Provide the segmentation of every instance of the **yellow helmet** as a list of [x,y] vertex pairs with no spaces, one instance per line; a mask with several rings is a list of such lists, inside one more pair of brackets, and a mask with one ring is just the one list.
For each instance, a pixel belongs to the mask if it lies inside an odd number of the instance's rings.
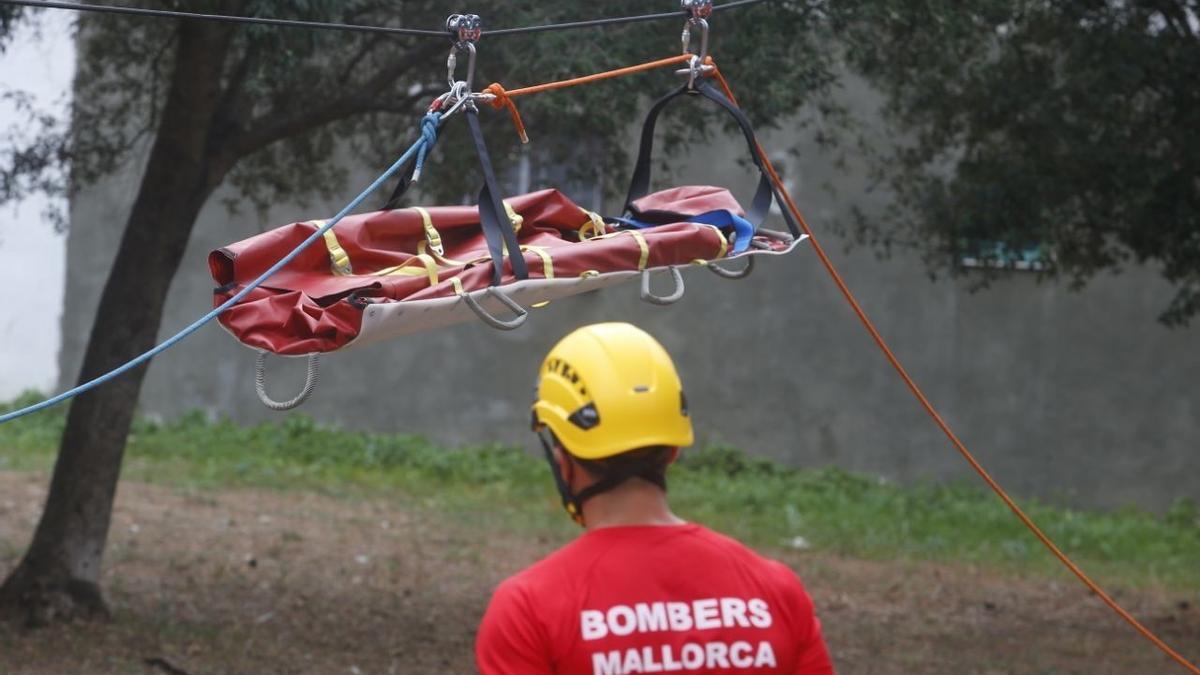
[[533,412],[534,429],[549,428],[570,454],[581,459],[602,459],[629,451],[652,446],[684,447],[693,444],[693,430],[681,382],[670,356],[654,338],[644,331],[627,323],[601,323],[580,328],[562,339],[549,353],[541,366]]

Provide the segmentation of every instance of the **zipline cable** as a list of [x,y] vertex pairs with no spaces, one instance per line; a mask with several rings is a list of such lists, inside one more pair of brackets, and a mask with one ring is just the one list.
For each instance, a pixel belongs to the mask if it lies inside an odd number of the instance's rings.
[[[1172,648],[1111,597],[1098,583],[1094,581],[1046,535],[965,446],[907,371],[874,324],[813,234],[773,165],[764,147],[758,143],[757,151],[772,180],[783,197],[786,206],[806,233],[816,255],[864,327],[922,407],[969,465],[1022,523],[1056,558],[1108,607],[1140,634],[1173,660],[1194,675],[1200,675],[1200,669]],[[713,73],[730,101],[736,102],[733,92],[715,63]]]
[[0,424],[44,409],[100,386],[147,362],[155,356],[169,349],[194,333],[247,296],[261,284],[288,264],[313,243],[323,238],[324,234],[359,206],[369,196],[385,184],[413,158],[424,154],[437,140],[437,130],[442,121],[442,115],[438,113],[428,113],[421,123],[421,135],[397,161],[331,219],[277,262],[225,302],[163,342],[119,367],[80,385],[36,404],[0,415]]
[[[351,24],[190,12],[106,5],[81,4],[51,0],[0,0],[0,4],[47,9],[60,9],[89,12],[165,18],[214,21],[219,22],[366,33],[377,33],[447,39],[448,31],[437,30]],[[686,18],[689,14],[682,10],[654,14],[619,17],[541,25],[498,29],[484,32],[489,36],[500,36],[627,24],[657,20]],[[763,3],[772,0],[737,0],[713,7],[713,12]]]
[[[486,36],[496,36],[522,34],[559,30],[566,30],[634,23],[658,20],[685,18],[689,16],[687,12],[681,11],[673,11],[654,14],[625,17],[619,17],[534,26],[491,30],[483,31]],[[767,2],[771,0],[739,0],[712,7],[714,12]]]
[[285,27],[372,33],[382,33],[426,37],[446,38],[447,32],[443,30],[431,30],[321,22],[214,14],[197,13],[180,11],[103,5],[84,5],[76,3],[47,0],[0,0],[0,4],[14,5],[50,9],[61,9],[99,13],[116,14],[165,18],[191,19],[230,23],[251,24]]

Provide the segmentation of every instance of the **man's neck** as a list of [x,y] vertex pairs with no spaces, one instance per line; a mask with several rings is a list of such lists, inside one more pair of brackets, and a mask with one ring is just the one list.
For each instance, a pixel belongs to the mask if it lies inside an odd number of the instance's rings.
[[591,497],[583,506],[583,510],[586,527],[589,531],[609,527],[646,525],[653,526],[676,525],[685,523],[671,511],[664,491],[656,485],[637,478],[633,478],[610,490]]

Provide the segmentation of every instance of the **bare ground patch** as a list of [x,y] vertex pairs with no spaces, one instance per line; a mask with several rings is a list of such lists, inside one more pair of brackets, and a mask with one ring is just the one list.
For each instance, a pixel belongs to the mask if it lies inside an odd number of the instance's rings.
[[[302,492],[190,490],[124,482],[118,496],[104,582],[115,615],[111,622],[75,624],[26,633],[0,625],[0,672],[8,674],[165,673],[172,667],[191,675],[237,673],[473,673],[471,650],[475,628],[495,583],[554,548],[559,542],[507,531],[491,533],[471,522],[453,522],[427,509],[397,500],[346,500]],[[1171,664],[1075,583],[1015,578],[988,570],[923,563],[881,563],[815,553],[774,551],[801,573],[818,605],[839,672],[853,674],[1032,673],[1172,673]],[[12,568],[33,529],[44,495],[46,477],[38,474],[0,473],[0,574]],[[1153,589],[1118,593],[1119,599],[1178,649],[1200,658],[1200,613],[1195,599]]]

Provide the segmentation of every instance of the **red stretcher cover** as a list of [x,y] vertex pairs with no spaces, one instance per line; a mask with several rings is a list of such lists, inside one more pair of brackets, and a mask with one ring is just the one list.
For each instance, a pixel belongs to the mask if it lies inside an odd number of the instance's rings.
[[[293,261],[220,316],[220,323],[245,345],[283,355],[327,352],[474,319],[461,296],[468,293],[490,311],[504,312],[486,291],[492,280],[493,266],[475,206],[414,207],[348,216]],[[712,225],[687,222],[687,216],[725,209],[742,216],[743,210],[727,189],[707,186],[685,186],[647,195],[634,204],[641,209],[680,214],[679,221],[638,230],[616,229],[552,188],[503,200],[529,270],[529,279],[517,281],[506,263],[501,291],[526,307],[636,278],[642,271],[713,261],[729,257],[731,234]],[[217,285],[213,304],[223,303],[307,238],[324,223],[313,221],[284,226],[213,251],[209,257],[210,272]],[[788,252],[799,242],[786,235],[759,233],[747,255]]]

